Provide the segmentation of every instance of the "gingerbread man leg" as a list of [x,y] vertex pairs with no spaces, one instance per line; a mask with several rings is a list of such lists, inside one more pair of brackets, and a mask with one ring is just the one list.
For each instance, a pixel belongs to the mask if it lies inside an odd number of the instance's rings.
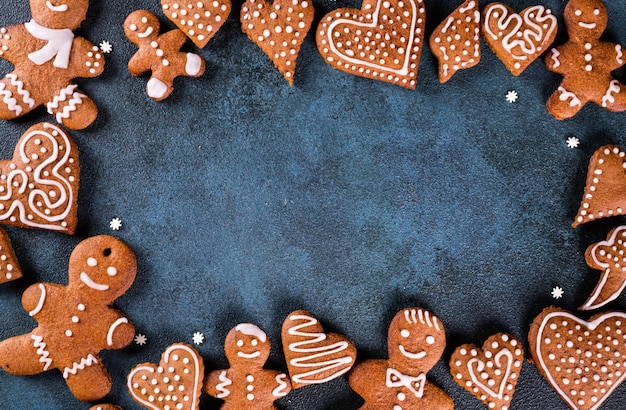
[[57,122],[71,129],[79,130],[85,128],[95,121],[98,111],[96,106],[92,99],[79,90],[75,84],[71,84],[56,93],[47,104],[46,107],[49,113],[55,116]]
[[547,102],[546,106],[548,110],[556,119],[561,120],[575,116],[577,114],[587,101],[584,97],[580,96],[561,85],[550,97]]
[[9,120],[14,119],[26,114],[36,108],[36,102],[32,97],[30,92],[24,88],[24,84],[15,73],[9,73],[5,78],[0,81],[0,118],[2,119]]
[[[162,100],[168,97],[173,90],[173,82],[176,77],[182,75],[176,70],[166,69],[162,69],[154,72],[147,84],[146,89],[148,96],[158,101]],[[184,71],[183,75],[191,77],[200,77],[204,72],[205,66],[204,61],[199,55],[191,53],[187,53]]]
[[111,378],[102,363],[99,357],[93,355],[89,355],[77,363],[73,363],[69,366],[62,369],[63,375],[69,388],[78,400],[87,402],[98,400],[105,396],[110,392],[112,384]]
[[46,345],[42,338],[32,333],[10,338],[0,342],[0,366],[9,373],[19,375],[32,375],[41,373],[50,368],[52,362],[46,349]]

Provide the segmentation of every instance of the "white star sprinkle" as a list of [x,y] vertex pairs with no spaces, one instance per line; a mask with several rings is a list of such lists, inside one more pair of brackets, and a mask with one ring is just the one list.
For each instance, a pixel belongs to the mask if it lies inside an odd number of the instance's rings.
[[200,332],[195,332],[193,336],[193,341],[196,345],[200,345],[201,344],[204,342],[204,335]]
[[141,334],[137,334],[134,339],[134,342],[138,345],[142,346],[146,344],[147,340],[147,338],[145,335]]
[[574,137],[569,137],[566,141],[568,147],[571,148],[577,148],[579,145],[580,141],[578,138]]
[[558,286],[557,286],[553,288],[551,293],[553,298],[556,299],[560,299],[563,295],[564,292],[562,288]]
[[121,219],[116,217],[117,218],[113,218],[110,222],[110,228],[115,231],[119,231],[121,229],[122,225],[122,221]]
[[509,103],[514,103],[516,102],[518,98],[518,94],[517,92],[513,90],[514,91],[508,91],[506,97],[506,101]]
[[112,46],[110,42],[105,40],[106,41],[102,41],[99,46],[102,52],[107,54],[112,52]]

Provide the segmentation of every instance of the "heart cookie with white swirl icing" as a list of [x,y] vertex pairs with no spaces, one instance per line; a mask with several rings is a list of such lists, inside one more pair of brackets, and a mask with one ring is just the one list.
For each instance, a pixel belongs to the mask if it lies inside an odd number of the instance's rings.
[[65,131],[55,125],[47,123],[40,123],[27,130],[18,142],[14,152],[13,159],[0,161],[0,223],[14,226],[58,231],[68,234],[73,234],[77,223],[77,198],[80,172],[77,146]]
[[332,11],[322,18],[317,30],[316,40],[318,49],[325,61],[332,66],[350,74],[392,83],[411,89],[415,89],[419,62],[422,49],[426,11],[422,0],[364,0],[360,10],[347,8],[343,8]]
[[332,333],[326,334],[318,319],[308,312],[301,310],[290,313],[283,323],[282,332],[282,344],[292,384],[294,389],[308,385],[324,383],[336,378],[348,372],[353,366],[356,356],[356,349],[352,342],[342,335]]
[[134,400],[146,408],[154,410],[168,409],[187,410],[199,410],[199,399],[204,376],[204,366],[202,358],[192,346],[182,343],[170,345],[163,353],[159,364],[143,363],[133,368],[127,378],[127,387]]
[[518,13],[503,3],[489,3],[483,11],[483,33],[485,40],[491,49],[513,75],[518,76],[552,44],[557,33],[558,25],[556,17],[552,15],[551,10],[539,5],[529,7]]
[[490,408],[501,409],[509,408],[521,369],[524,357],[523,351],[520,342],[508,334],[500,333],[489,337],[483,345],[482,349],[470,344],[463,345],[457,348],[450,359],[450,371],[454,380],[461,386]]
[[197,46],[203,49],[225,22],[231,10],[231,4],[230,0],[205,0],[201,1],[189,0],[160,0],[164,14]]

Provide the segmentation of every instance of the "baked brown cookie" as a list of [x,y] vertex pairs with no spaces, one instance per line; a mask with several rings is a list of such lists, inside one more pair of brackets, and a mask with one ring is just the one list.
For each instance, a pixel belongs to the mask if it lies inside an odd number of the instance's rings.
[[231,9],[231,4],[230,0],[204,0],[200,1],[194,0],[161,0],[162,9],[165,15],[183,32],[188,36],[197,47],[204,48],[226,21]]
[[22,272],[20,268],[8,235],[4,229],[0,228],[0,283],[8,282],[22,277]]

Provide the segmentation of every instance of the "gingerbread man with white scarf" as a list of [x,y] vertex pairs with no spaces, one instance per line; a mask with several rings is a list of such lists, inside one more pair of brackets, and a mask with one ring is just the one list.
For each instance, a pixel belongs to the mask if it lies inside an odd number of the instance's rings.
[[67,286],[49,283],[36,283],[27,288],[22,297],[22,306],[39,323],[31,333],[10,338],[0,342],[0,366],[9,373],[19,375],[32,375],[58,368],[75,397],[82,401],[95,401],[107,395],[112,387],[111,379],[98,354],[103,349],[111,350],[124,348],[132,342],[135,332],[134,327],[122,312],[112,307],[112,303],[130,287],[136,276],[136,259],[131,249],[119,239],[110,236],[102,235],[83,240],[71,254],[69,264],[69,282]]
[[0,81],[0,118],[8,120],[17,118],[30,112],[41,105],[45,105],[48,112],[54,116],[58,122],[71,129],[84,129],[96,119],[98,111],[94,102],[72,83],[75,78],[92,78],[102,74],[104,67],[104,58],[98,47],[81,37],[76,37],[73,32],[85,19],[89,4],[89,0],[30,0],[32,20],[24,24],[15,25],[0,29],[0,56],[14,65],[15,69]]

